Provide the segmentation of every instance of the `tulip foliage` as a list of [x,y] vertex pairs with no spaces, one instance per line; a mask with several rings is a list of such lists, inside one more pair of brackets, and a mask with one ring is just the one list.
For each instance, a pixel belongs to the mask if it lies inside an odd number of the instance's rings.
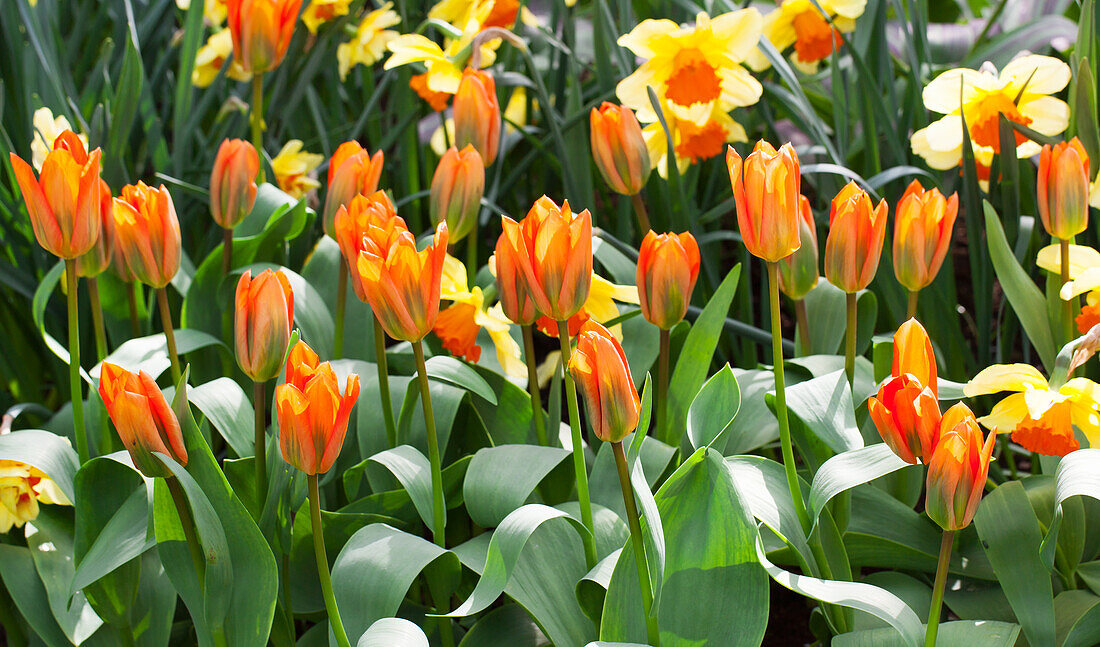
[[463,0],[358,3],[345,0],[152,0],[130,7],[17,0],[1,14],[0,240],[0,645],[518,647],[831,645],[1072,647],[1100,644],[1100,230],[1099,3],[912,3],[779,0],[773,3]]

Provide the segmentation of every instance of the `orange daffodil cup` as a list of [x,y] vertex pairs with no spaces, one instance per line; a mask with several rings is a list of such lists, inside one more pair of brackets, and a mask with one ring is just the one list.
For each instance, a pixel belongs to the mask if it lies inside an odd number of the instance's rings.
[[224,230],[223,243],[223,274],[228,274],[232,268],[233,231],[251,211],[254,205],[258,187],[256,181],[260,171],[260,160],[256,149],[249,143],[240,139],[227,139],[219,146],[210,180],[210,209],[214,220]]
[[896,208],[893,243],[893,261],[895,277],[908,291],[909,297],[907,317],[915,317],[919,291],[929,285],[935,278],[945,260],[958,210],[958,196],[954,193],[947,199],[936,188],[925,190],[918,181],[914,180],[905,191]]
[[[1075,137],[1068,142],[1061,142],[1054,146],[1044,145],[1041,151],[1037,180],[1037,200],[1039,213],[1046,232],[1058,241],[1060,248],[1060,270],[1062,286],[1070,281],[1070,245],[1075,235],[1085,232],[1088,222],[1090,183],[1090,160],[1080,140]],[[1076,297],[1063,302],[1063,343],[1073,340],[1073,313]]]

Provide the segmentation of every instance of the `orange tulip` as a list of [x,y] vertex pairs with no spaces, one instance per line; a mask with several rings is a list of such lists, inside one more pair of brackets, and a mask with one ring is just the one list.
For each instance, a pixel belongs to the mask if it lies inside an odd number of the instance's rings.
[[101,200],[99,214],[100,219],[99,234],[95,244],[92,249],[76,259],[77,276],[91,278],[99,275],[110,266],[114,255],[114,237],[113,200],[110,189],[105,181],[100,180],[101,187],[100,194]]
[[292,289],[285,275],[280,271],[265,270],[253,280],[251,270],[246,270],[239,280],[235,297],[235,329],[236,357],[241,368],[247,376],[255,382],[264,382],[278,376],[282,361],[290,341],[294,302]]
[[10,161],[30,217],[33,231],[39,244],[50,253],[64,259],[74,259],[91,250],[99,236],[101,200],[100,161],[101,152],[98,148],[88,154],[77,135],[67,130],[55,139],[53,150],[47,154],[37,178],[32,167],[14,153],[10,153]]
[[[592,270],[592,233],[591,214],[586,210],[573,215],[566,200],[560,208],[548,197],[541,196],[523,220],[519,223],[506,216],[502,216],[502,234],[498,244],[498,281],[502,275],[501,264],[505,257],[516,264],[517,273],[516,281],[524,283],[537,312],[558,321],[568,320],[582,308],[589,293]],[[501,294],[513,288],[504,282]]]
[[639,397],[633,381],[625,354],[619,343],[605,327],[589,319],[582,327],[577,339],[577,345],[569,360],[569,370],[584,398],[592,430],[600,440],[608,442],[619,442],[636,428],[639,422]]
[[301,5],[301,0],[226,0],[227,18],[233,44],[234,59],[246,73],[262,74],[276,68],[281,62],[289,46]]
[[1037,198],[1039,213],[1045,228],[1053,238],[1069,240],[1087,228],[1089,203],[1089,158],[1078,138],[1074,138],[1068,142],[1061,142],[1054,146],[1044,145],[1041,152],[1037,180]]
[[495,89],[495,81],[489,72],[468,67],[464,72],[454,99],[453,110],[455,129],[455,145],[461,148],[471,144],[478,150],[486,168],[496,160],[501,132],[501,113]]
[[109,362],[102,362],[98,390],[112,422],[138,470],[148,477],[167,476],[168,472],[152,454],[158,452],[172,458],[181,465],[187,465],[188,457],[179,422],[174,412],[151,376],[143,371],[135,374]]
[[940,412],[936,398],[931,389],[909,374],[889,377],[879,389],[877,395],[869,398],[868,405],[870,415],[885,443],[904,461],[915,464],[921,458],[927,458],[931,456],[939,435]]
[[162,184],[157,190],[139,181],[136,185],[123,186],[120,197],[114,198],[114,218],[117,237],[115,243],[125,259],[127,267],[136,279],[155,288],[164,288],[179,270],[181,253],[181,237],[179,225],[171,196]]
[[526,249],[516,249],[511,247],[506,236],[500,235],[491,262],[495,267],[495,274],[502,311],[507,318],[518,325],[529,325],[535,322],[539,316],[523,275],[521,255],[526,253]]
[[359,376],[354,374],[348,376],[343,394],[340,393],[338,380],[329,363],[318,363],[318,357],[308,345],[300,341],[288,353],[286,369],[286,383],[276,387],[276,408],[279,425],[280,446],[285,462],[309,475],[325,473],[331,469],[342,448],[346,434],[351,412],[357,401],[360,388]]
[[369,224],[363,240],[363,249],[358,255],[357,269],[367,300],[379,322],[391,338],[413,342],[421,340],[433,328],[439,309],[442,273],[448,238],[447,224],[441,221],[437,228],[431,245],[418,253],[414,237],[408,230],[394,225],[392,229],[384,230]]
[[914,179],[898,202],[895,218],[893,245],[893,259],[895,275],[900,283],[910,291],[915,292],[927,287],[938,273],[946,256],[958,210],[958,198],[956,193],[946,200],[937,188],[924,190],[920,182]]
[[800,167],[798,157],[790,143],[784,144],[778,151],[768,142],[760,140],[750,155],[743,160],[731,146],[727,148],[726,162],[734,194],[739,229],[743,242],[750,253],[768,262],[776,262],[790,255],[800,247],[799,215],[800,203]]
[[370,195],[377,190],[384,161],[383,153],[379,150],[372,157],[357,141],[349,141],[340,145],[330,160],[328,171],[328,189],[323,217],[324,232],[331,237],[336,238],[334,221],[335,215],[340,206],[348,205],[356,195]]
[[641,311],[646,320],[664,330],[670,329],[682,320],[685,316],[700,268],[700,251],[694,238],[688,231],[681,234],[657,234],[651,230],[644,238],[641,245],[637,265],[636,280]]
[[481,157],[477,150],[471,145],[467,145],[460,151],[454,146],[444,153],[435,171],[431,185],[430,198],[431,216],[434,224],[446,220],[452,243],[461,240],[475,230],[485,183],[485,172]]
[[825,250],[825,275],[831,283],[848,293],[854,293],[867,287],[876,274],[883,245],[887,214],[887,208],[884,200],[874,207],[868,194],[857,186],[853,181],[844,187],[833,200],[830,216],[830,227]]
[[385,248],[395,241],[400,233],[408,230],[404,220],[397,215],[394,206],[384,191],[376,191],[368,196],[364,195],[355,196],[347,206],[341,206],[337,211],[334,218],[335,238],[340,247],[343,258],[348,265],[351,282],[356,294],[361,301],[367,302],[367,294],[364,288],[357,268],[359,255],[365,248],[364,239],[369,229],[373,231],[372,236],[375,240],[383,240],[378,245]]
[[817,284],[820,273],[816,229],[816,225],[809,202],[805,197],[800,195],[799,224],[800,247],[789,256],[779,261],[778,269],[780,290],[794,301],[803,299]]
[[226,139],[219,146],[210,180],[210,209],[215,222],[224,229],[233,229],[250,213],[255,201],[257,190],[256,180],[260,169],[260,160],[257,152],[251,143],[240,139]]
[[909,319],[900,326],[894,336],[892,376],[910,374],[922,385],[930,389],[934,397],[938,398],[937,367],[935,355],[929,338],[923,326],[915,319]]
[[593,157],[597,167],[612,190],[623,195],[634,195],[641,191],[651,171],[649,155],[639,122],[631,109],[604,101],[599,108],[593,108],[590,114],[590,139]]
[[959,403],[949,409],[943,416],[941,423],[941,435],[928,463],[926,505],[928,516],[945,530],[954,531],[966,528],[972,520],[981,498],[987,478],[990,459],[995,442],[996,433],[992,432],[984,439],[978,423],[970,409],[965,404]]

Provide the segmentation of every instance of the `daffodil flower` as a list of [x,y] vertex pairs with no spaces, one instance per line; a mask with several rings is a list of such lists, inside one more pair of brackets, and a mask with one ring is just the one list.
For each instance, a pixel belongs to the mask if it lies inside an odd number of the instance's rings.
[[[223,28],[211,35],[203,46],[198,50],[192,74],[192,84],[197,87],[203,88],[207,87],[216,79],[218,74],[233,52],[231,31],[227,28]],[[239,81],[246,81],[251,79],[252,75],[244,70],[235,58],[226,74],[228,78]]]
[[[72,131],[73,129],[67,118],[63,115],[55,117],[49,107],[42,107],[34,111],[32,118],[34,137],[31,143],[32,161],[35,170],[41,172],[42,166],[47,154],[53,150],[53,146],[58,136],[65,131]],[[87,149],[88,143],[87,136],[82,134],[76,135]]]
[[[793,45],[795,49],[790,58],[795,67],[809,74],[816,73],[819,62],[830,55],[842,43],[842,35],[855,30],[856,20],[865,10],[867,0],[784,0],[780,6],[770,12],[764,17],[763,35],[780,53]],[[756,48],[747,61],[751,68],[757,71],[766,70],[770,63],[760,50]]]
[[300,198],[321,185],[311,174],[324,160],[324,155],[310,153],[302,150],[303,144],[300,140],[293,139],[288,141],[271,161],[271,165],[276,177],[278,184],[282,190],[295,198]]
[[[1094,326],[1100,323],[1100,252],[1090,247],[1078,245],[1069,245],[1069,275],[1070,281],[1061,286],[1059,296],[1064,300],[1072,299],[1087,292],[1085,303],[1075,321],[1079,332],[1083,334],[1087,332]],[[1040,250],[1037,256],[1037,264],[1043,269],[1055,275],[1060,275],[1061,250],[1059,244],[1052,244]]]
[[389,43],[399,36],[399,32],[387,28],[397,25],[401,22],[400,16],[392,10],[393,2],[387,2],[379,8],[366,14],[360,22],[352,39],[338,46],[337,56],[341,80],[345,79],[351,68],[357,65],[370,66],[381,59]]
[[[420,34],[403,34],[388,42],[387,47],[391,53],[383,68],[387,70],[414,63],[422,64],[426,69],[426,85],[431,91],[453,94],[458,90],[466,60],[459,60],[459,56],[468,49],[474,38],[480,30],[480,24],[475,20],[469,20],[462,32],[461,37],[450,40],[445,49],[430,39]],[[489,67],[495,60],[495,49],[499,44],[499,38],[481,44],[479,68]]]
[[447,255],[444,260],[441,282],[440,299],[453,302],[451,306],[440,311],[433,330],[443,343],[444,348],[454,355],[475,363],[480,359],[481,349],[477,344],[477,336],[483,327],[494,344],[498,362],[510,378],[524,378],[528,375],[518,344],[510,333],[512,323],[505,317],[499,304],[489,308],[485,307],[484,295],[479,287],[468,288],[466,267],[453,256]]
[[662,178],[667,178],[670,158],[674,158],[677,170],[682,173],[689,165],[722,154],[728,143],[749,141],[746,132],[742,125],[735,121],[726,110],[715,104],[708,119],[701,124],[678,118],[671,109],[665,109],[665,120],[669,129],[674,150],[670,157],[668,147],[668,138],[660,122],[650,123],[642,129],[651,162]]

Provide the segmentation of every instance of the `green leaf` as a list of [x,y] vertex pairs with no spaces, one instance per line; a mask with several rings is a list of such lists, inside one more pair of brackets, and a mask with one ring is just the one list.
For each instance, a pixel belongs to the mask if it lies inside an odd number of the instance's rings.
[[687,436],[693,448],[716,445],[718,449],[724,447],[728,438],[728,433],[740,407],[741,398],[737,380],[727,363],[705,383],[690,405],[687,420]]
[[480,526],[488,528],[496,527],[507,515],[524,504],[539,483],[556,467],[570,455],[569,451],[560,448],[525,445],[504,445],[480,450],[474,455],[467,472],[463,487],[466,509],[472,521]]
[[[171,366],[165,337],[163,333],[131,339],[118,346],[104,361],[116,364],[132,372],[144,371],[156,379]],[[228,354],[229,350],[219,339],[207,333],[192,329],[174,330],[178,354],[182,355],[203,348],[213,346]],[[91,376],[98,379],[100,374],[100,364],[91,370]]]
[[361,637],[357,643],[357,647],[429,647],[428,639],[419,626],[405,619],[391,617],[380,619],[374,622]]
[[24,547],[0,543],[0,577],[19,611],[27,621],[36,636],[50,647],[70,647],[72,644],[61,629],[50,610],[50,606],[46,590],[36,570],[30,549]]
[[127,165],[124,159],[124,152],[130,149],[124,144],[133,128],[142,94],[142,90],[145,79],[141,54],[138,48],[137,35],[131,22],[125,33],[126,39],[124,55],[116,89],[112,98],[110,125],[106,144],[104,148],[106,158],[104,165],[112,184],[116,186],[124,181]]
[[0,435],[0,459],[11,460],[25,463],[40,470],[52,479],[70,501],[76,501],[74,482],[74,476],[79,468],[78,458],[68,440],[44,430],[22,430]]
[[[64,261],[58,261],[43,277],[39,283],[32,300],[32,317],[47,347],[67,366],[69,362],[69,354],[67,346],[55,339],[45,328],[45,318],[46,310],[50,297],[60,281],[65,269]],[[92,384],[92,379],[82,367],[80,373],[82,377],[87,383]]]
[[149,494],[141,476],[133,469],[110,458],[100,457],[90,460],[77,475],[78,500],[84,503],[76,507],[75,534],[75,556],[77,564],[70,591],[81,590],[140,555],[154,544],[148,536]]
[[25,525],[26,540],[36,569],[47,594],[48,605],[65,635],[75,644],[79,644],[98,630],[104,622],[94,613],[83,592],[71,593],[71,584],[75,571],[73,552],[73,523],[67,510],[53,506],[40,508],[39,516]]
[[[824,280],[819,280],[818,284],[805,297],[807,316],[810,322],[810,338],[812,351],[816,354],[834,355],[838,353],[843,354],[841,347],[844,342],[847,325],[846,293]],[[857,353],[861,354],[869,343],[873,334],[878,309],[877,298],[874,293],[868,290],[862,290],[857,295]]]
[[[971,647],[978,645],[985,647],[1011,647],[1016,643],[1020,630],[1019,625],[1001,622],[964,620],[942,623],[939,628],[936,643],[939,647]],[[834,636],[831,643],[836,647],[888,647],[912,645],[904,640],[891,628],[861,631]]]
[[473,368],[461,361],[450,356],[438,355],[428,359],[425,363],[429,377],[439,381],[463,388],[480,397],[492,405],[497,405],[496,395],[485,380]]
[[794,509],[782,464],[758,456],[734,456],[725,460],[740,494],[752,515],[792,547],[804,562],[811,563],[812,558],[805,533]]
[[[367,459],[369,463],[377,464],[393,475],[409,495],[424,524],[434,533],[434,526],[431,472],[428,459],[415,448],[407,445],[403,445],[381,452]],[[446,510],[444,510],[444,524],[446,520]],[[371,487],[376,491],[381,487]],[[372,474],[368,469],[368,478]]]
[[724,447],[713,445],[725,455],[744,454],[778,439],[778,422],[776,417],[769,409],[765,401],[765,393],[774,390],[774,376],[771,370],[754,370],[732,369],[737,380],[740,394],[740,407],[728,430]]
[[621,553],[621,547],[600,560],[576,585],[576,595],[586,615],[594,622],[599,622],[612,575]]
[[464,636],[458,647],[550,647],[550,642],[531,618],[518,604],[505,604],[486,613]]
[[874,445],[844,452],[831,458],[822,465],[814,476],[809,497],[810,507],[815,526],[818,516],[827,503],[835,496],[851,488],[906,467],[909,464],[902,460],[884,443]]
[[[337,277],[339,266],[345,263],[337,242],[329,236],[321,236],[307,258],[301,270],[300,274],[316,291],[321,297],[322,305],[327,309],[335,324],[337,293]],[[358,299],[349,279],[348,283],[345,306],[345,332],[343,354],[344,358],[373,362],[375,358],[373,314],[368,304]]]
[[196,406],[229,445],[238,457],[246,457],[254,455],[254,434],[255,414],[252,404],[237,382],[229,377],[221,377],[191,389],[188,395],[190,403]]
[[1087,591],[1075,590],[1067,590],[1058,594],[1054,601],[1057,634],[1056,643],[1062,647],[1088,647],[1096,644],[1100,638],[1100,598]]
[[864,442],[855,420],[852,398],[846,376],[842,370],[786,387],[786,395],[789,411],[834,452],[841,453],[863,447]]

